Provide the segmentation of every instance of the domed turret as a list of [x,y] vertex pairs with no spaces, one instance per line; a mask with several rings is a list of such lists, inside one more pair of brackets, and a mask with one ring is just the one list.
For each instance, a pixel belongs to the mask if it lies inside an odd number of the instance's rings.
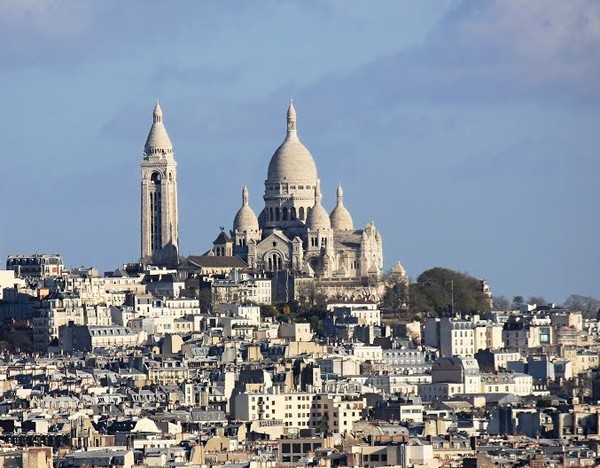
[[272,182],[314,182],[317,178],[317,169],[313,158],[311,154],[298,138],[296,126],[296,112],[292,102],[290,103],[287,114],[287,134],[285,140],[274,153],[269,163],[267,179]]
[[317,185],[315,189],[315,203],[308,216],[306,222],[306,226],[313,231],[321,229],[331,229],[331,223],[328,215],[326,211],[321,204],[321,198],[320,185],[317,181]]
[[242,207],[238,211],[233,222],[233,231],[243,232],[246,231],[259,231],[259,226],[257,216],[248,204],[248,190],[245,185],[242,192]]
[[343,204],[343,190],[340,184],[337,190],[337,202],[336,206],[332,212],[330,216],[331,226],[334,230],[354,230],[353,223],[350,213]]
[[153,113],[153,123],[149,133],[144,147],[144,151],[147,156],[151,156],[155,154],[171,154],[173,150],[172,144],[163,123],[163,114],[159,103],[157,100]]

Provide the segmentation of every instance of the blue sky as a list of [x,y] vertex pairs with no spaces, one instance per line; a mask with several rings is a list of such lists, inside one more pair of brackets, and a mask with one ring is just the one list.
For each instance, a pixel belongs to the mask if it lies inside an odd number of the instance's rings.
[[413,278],[429,267],[443,266],[488,279],[496,295],[540,295],[559,303],[573,292],[600,297],[600,157],[600,4],[594,0],[512,2],[485,0],[379,1],[369,6],[359,1],[210,1],[196,2],[6,0],[0,3],[0,77],[4,111],[0,113],[4,153],[0,191],[4,219],[0,231],[0,259],[11,253],[59,252],[69,266],[95,265],[106,271],[139,256],[139,166],[155,100],[159,98],[179,166],[180,242],[183,256],[207,251],[222,225],[229,227],[241,201],[241,186],[248,184],[251,206],[259,213],[268,161],[284,137],[287,102],[293,97],[297,110],[299,134],[317,162],[326,208],[333,209],[338,181],[344,186],[346,203],[359,227],[373,220],[382,233],[387,267],[400,260]]

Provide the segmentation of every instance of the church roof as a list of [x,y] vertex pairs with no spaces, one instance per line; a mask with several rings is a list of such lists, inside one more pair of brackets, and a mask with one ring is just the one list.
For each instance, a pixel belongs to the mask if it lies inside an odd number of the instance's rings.
[[362,239],[362,231],[358,230],[359,231],[334,231],[334,239],[335,247],[338,248],[343,247],[351,249],[356,249],[360,248]]
[[191,263],[199,267],[216,268],[246,268],[247,264],[240,258],[236,256],[217,256],[202,255],[198,256],[188,256],[185,263]]
[[315,183],[317,176],[317,169],[312,155],[302,143],[298,137],[296,127],[296,110],[291,102],[287,116],[287,134],[285,139],[273,155],[269,163],[267,179],[270,181],[292,182],[297,181],[301,182],[306,181]]
[[351,216],[349,212],[345,207],[343,203],[343,190],[340,184],[337,190],[337,202],[336,206],[332,212],[330,216],[331,226],[334,230],[354,230],[353,223]]
[[163,123],[163,113],[158,101],[157,100],[153,113],[153,123],[147,138],[144,149],[146,154],[150,155],[154,153],[171,153],[173,148],[165,127]]
[[237,231],[241,232],[248,231],[259,231],[259,225],[257,217],[253,210],[250,207],[248,203],[248,192],[247,187],[244,186],[242,193],[242,207],[240,208],[235,216],[233,223],[233,231]]
[[219,245],[227,243],[232,242],[231,240],[224,231],[221,231],[217,238],[213,241],[213,244],[217,244]]

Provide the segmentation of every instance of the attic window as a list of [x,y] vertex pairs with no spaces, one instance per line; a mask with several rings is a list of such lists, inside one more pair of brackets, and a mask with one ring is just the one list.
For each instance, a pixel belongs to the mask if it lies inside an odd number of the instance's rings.
[[273,245],[273,247],[276,247],[277,244],[274,240]]

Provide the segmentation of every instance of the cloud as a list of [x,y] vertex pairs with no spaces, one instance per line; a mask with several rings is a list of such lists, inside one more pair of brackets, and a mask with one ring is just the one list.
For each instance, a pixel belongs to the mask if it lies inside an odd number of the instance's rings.
[[338,102],[345,96],[351,97],[354,106],[360,106],[363,112],[375,112],[383,105],[388,108],[414,102],[449,103],[486,103],[510,100],[519,102],[530,101],[575,102],[596,105],[600,99],[600,3],[591,0],[507,2],[499,0],[466,0],[452,10],[436,25],[419,45],[373,61],[350,73],[329,76],[312,85],[312,94],[319,95],[319,103]]
[[[92,4],[90,2],[29,0],[7,0],[0,3],[0,56],[3,60],[4,66],[16,63],[25,63],[30,64],[43,62],[45,56],[51,55],[55,61],[60,58],[62,49],[69,49],[75,46],[78,40],[89,29],[93,16],[98,12],[100,3]],[[54,53],[49,53],[54,48]]]
[[531,89],[540,86],[560,84],[572,86],[585,85],[596,79],[600,70],[600,3],[589,0],[575,0],[567,2],[559,0],[512,2],[486,0],[482,1],[466,1],[443,21],[417,56],[428,57],[430,66],[437,61],[452,72],[461,72],[468,78],[483,77],[496,77],[499,82],[509,83]]

